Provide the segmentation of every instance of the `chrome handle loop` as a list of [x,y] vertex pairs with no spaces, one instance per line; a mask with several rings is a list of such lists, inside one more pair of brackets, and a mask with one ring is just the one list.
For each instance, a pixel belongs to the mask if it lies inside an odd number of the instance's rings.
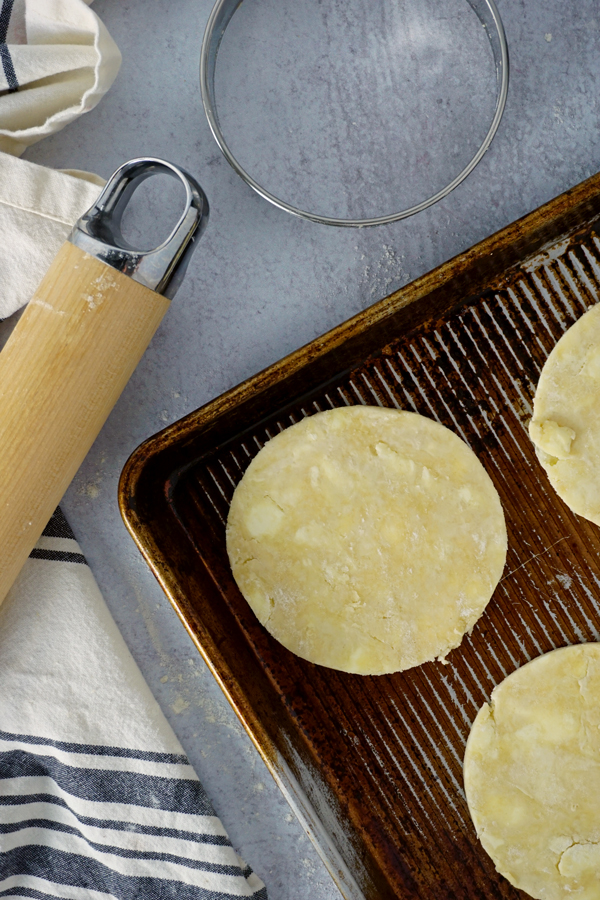
[[[125,162],[110,178],[94,204],[76,223],[68,239],[72,244],[143,285],[169,298],[173,298],[182,280],[193,250],[208,221],[209,209],[207,198],[197,181],[182,169],[162,159],[143,157]],[[141,251],[131,246],[124,238],[121,229],[122,216],[133,193],[144,180],[156,174],[167,174],[181,181],[185,191],[184,209],[172,232],[162,244],[150,251]]]

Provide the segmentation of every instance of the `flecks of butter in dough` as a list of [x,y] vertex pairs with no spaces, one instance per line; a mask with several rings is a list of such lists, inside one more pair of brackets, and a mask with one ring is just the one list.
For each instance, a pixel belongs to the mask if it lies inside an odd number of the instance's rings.
[[545,454],[556,459],[567,459],[571,452],[571,446],[576,436],[575,432],[572,428],[559,424],[552,420],[538,420],[534,418],[529,423],[529,433],[532,440]]
[[273,536],[279,529],[284,516],[283,510],[269,497],[265,498],[251,506],[245,517],[245,525],[251,538],[260,539],[266,536]]
[[595,380],[600,380],[600,348],[594,346],[588,353],[582,370],[582,374]]
[[245,589],[246,597],[259,621],[264,625],[266,625],[273,610],[274,602],[269,596],[259,579],[255,578],[246,580]]
[[[558,865],[559,873],[566,878],[574,880],[580,880],[587,875],[596,878],[600,870],[600,844],[596,842],[575,842],[562,853]],[[599,883],[597,896],[600,896],[600,885]]]
[[536,455],[541,464],[545,469],[548,473],[550,467],[554,467],[558,462],[558,458],[550,455],[545,452],[538,446],[534,444],[535,448]]
[[309,546],[317,547],[329,538],[329,534],[323,526],[315,522],[311,522],[297,529],[294,536],[295,540],[299,543]]
[[376,454],[394,469],[402,473],[404,476],[412,479],[416,477],[417,471],[417,466],[414,460],[403,456],[383,442],[378,442],[375,446]]

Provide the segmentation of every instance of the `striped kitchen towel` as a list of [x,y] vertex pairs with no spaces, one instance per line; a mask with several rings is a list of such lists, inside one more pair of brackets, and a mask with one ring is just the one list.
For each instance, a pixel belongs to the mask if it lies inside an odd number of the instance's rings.
[[20,156],[25,148],[54,133],[97,105],[116,77],[121,61],[120,52],[101,21],[88,6],[91,0],[0,0],[0,150]]
[[95,175],[74,170],[60,172],[16,158],[29,146],[54,133],[94,107],[108,90],[118,72],[121,59],[120,52],[99,18],[89,6],[90,0],[0,0],[0,318],[6,318],[29,301],[75,222],[95,201],[104,182]]
[[78,900],[227,900],[244,897],[267,900],[266,888],[236,854],[201,785],[127,649],[63,515],[57,510],[0,610],[0,897]]

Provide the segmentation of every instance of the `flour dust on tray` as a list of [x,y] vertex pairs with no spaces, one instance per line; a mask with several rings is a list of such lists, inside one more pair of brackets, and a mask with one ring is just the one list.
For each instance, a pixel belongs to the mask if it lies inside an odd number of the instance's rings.
[[476,717],[467,744],[464,762],[464,779],[468,804],[479,839],[502,875],[537,900],[598,900],[600,893],[600,643],[591,643],[558,649],[537,658],[511,674],[493,691],[490,704],[485,704]]
[[600,394],[600,304],[589,309],[559,340],[544,365],[535,394],[533,416],[529,426],[529,432],[539,459],[553,487],[572,511],[600,526],[600,405],[598,401]]
[[308,661],[351,673],[380,674],[403,670],[445,655],[459,644],[481,615],[502,573],[506,554],[506,532],[502,508],[495,488],[476,456],[454,433],[432,420],[413,413],[365,406],[331,410],[306,418],[271,439],[251,463],[233,497],[227,525],[227,548],[234,578],[259,620],[287,648]]

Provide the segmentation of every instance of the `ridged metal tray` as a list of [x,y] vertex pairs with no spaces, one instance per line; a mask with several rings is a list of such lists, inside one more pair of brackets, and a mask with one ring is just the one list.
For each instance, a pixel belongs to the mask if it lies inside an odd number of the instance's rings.
[[[467,809],[462,782],[462,759],[470,725],[495,685],[524,662],[562,645],[600,638],[600,535],[596,527],[571,513],[554,493],[536,459],[525,428],[541,367],[558,338],[599,297],[600,242],[593,229],[600,212],[600,176],[596,176],[406,287],[151,438],[134,453],[121,475],[120,504],[126,523],[183,622],[347,898],[466,900],[525,897],[500,876],[477,840]],[[267,634],[239,594],[228,567],[224,538],[228,504],[244,469],[266,440],[302,417],[331,407],[361,403],[413,410],[449,426],[471,446],[497,486],[505,511],[510,542],[506,570],[493,598],[471,634],[448,657],[448,664],[430,663],[393,676],[359,677],[317,667],[292,655]]]

